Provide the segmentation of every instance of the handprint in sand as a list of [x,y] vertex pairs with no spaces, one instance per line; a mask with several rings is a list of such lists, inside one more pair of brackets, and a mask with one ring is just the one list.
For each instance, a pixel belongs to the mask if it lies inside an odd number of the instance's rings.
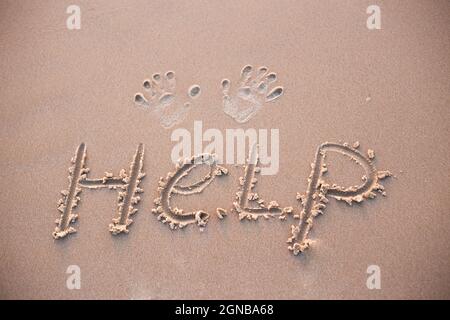
[[230,93],[231,85],[231,81],[228,79],[222,79],[223,101],[223,108],[224,112],[240,123],[248,122],[266,103],[277,100],[283,93],[283,87],[279,86],[272,88],[274,83],[277,79],[277,75],[273,72],[269,72],[267,67],[261,66],[256,72],[254,72],[252,66],[248,65],[242,69],[238,86]]
[[153,74],[151,78],[144,80],[143,85],[144,93],[136,93],[134,99],[136,105],[149,110],[157,117],[161,125],[165,128],[170,128],[179,123],[185,118],[191,106],[191,100],[197,98],[200,94],[201,91],[199,85],[192,85],[188,90],[184,101],[180,101],[182,96],[178,97],[176,90],[176,82],[175,73],[172,71],[168,71],[163,76],[158,73]]

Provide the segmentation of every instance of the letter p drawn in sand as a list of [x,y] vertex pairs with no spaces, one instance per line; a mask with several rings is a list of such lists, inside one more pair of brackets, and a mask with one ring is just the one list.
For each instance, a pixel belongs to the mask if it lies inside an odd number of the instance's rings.
[[[352,147],[347,143],[341,144],[326,142],[319,146],[316,152],[315,161],[311,165],[312,170],[308,180],[308,186],[305,194],[298,194],[297,198],[301,203],[302,210],[299,217],[300,219],[299,225],[291,225],[291,237],[286,241],[290,244],[288,248],[295,256],[309,248],[312,242],[308,237],[309,233],[313,226],[314,218],[320,214],[323,214],[328,202],[328,196],[345,202],[350,205],[354,202],[360,203],[367,199],[372,199],[376,197],[376,190],[383,195],[386,195],[384,188],[378,181],[393,175],[388,171],[378,171],[373,164],[372,160],[375,156],[373,150],[369,149],[367,153],[367,157],[358,151],[359,142],[355,142]],[[364,183],[358,186],[352,186],[347,188],[325,182],[323,178],[327,171],[327,167],[325,160],[327,152],[336,152],[348,157],[364,169],[365,174],[362,178]]]

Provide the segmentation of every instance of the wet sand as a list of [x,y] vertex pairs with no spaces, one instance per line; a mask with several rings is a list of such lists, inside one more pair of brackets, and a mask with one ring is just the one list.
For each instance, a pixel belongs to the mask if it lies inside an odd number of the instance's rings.
[[[101,1],[77,1],[81,9],[81,30],[66,29],[66,7],[71,4],[63,1],[1,1],[0,6],[0,67],[1,149],[0,298],[61,299],[103,298],[108,299],[337,299],[450,298],[450,200],[449,196],[450,70],[450,3],[440,1],[377,1],[382,13],[382,30],[368,30],[366,25],[368,1],[250,1],[243,7],[239,1]],[[224,130],[231,128],[280,129],[280,165],[278,175],[258,175],[258,195],[295,211],[284,219],[241,220],[232,210],[245,168],[224,164],[229,173],[215,180],[200,193],[174,196],[173,202],[186,212],[204,210],[210,217],[202,233],[195,224],[173,231],[152,215],[160,178],[173,171],[171,132],[178,127],[192,131],[195,120],[203,120],[203,127]],[[302,212],[296,195],[305,193],[318,146],[327,141],[339,143],[360,141],[359,152],[370,158],[367,149],[375,150],[373,162],[378,171],[389,170],[394,176],[382,182],[387,194],[352,206],[330,197],[324,215],[317,216],[309,236],[315,243],[305,252],[295,257],[288,249],[287,239],[298,222],[293,216]],[[118,190],[83,188],[76,210],[79,219],[71,225],[78,231],[56,241],[53,237],[60,191],[67,188],[69,162],[82,142],[86,143],[89,178],[97,179],[129,169],[138,144],[145,144],[143,192],[127,234],[112,235],[108,228],[113,218],[118,218]],[[242,68],[246,65],[265,66],[277,74],[277,86],[283,86],[283,94],[275,101],[264,103],[249,120],[241,124],[223,111],[223,78],[236,85]],[[168,70],[176,72],[178,103],[190,102],[189,111],[168,130],[149,111],[135,106],[135,94],[142,91],[143,80]],[[327,157],[328,179],[343,187],[360,183],[364,170],[337,153]],[[367,267],[378,264],[381,271],[381,290],[369,290],[366,285]],[[81,271],[81,290],[66,289],[66,269],[77,264]],[[194,84],[201,88],[201,94],[193,100],[187,96]],[[227,215],[216,216],[217,208],[226,209]]]

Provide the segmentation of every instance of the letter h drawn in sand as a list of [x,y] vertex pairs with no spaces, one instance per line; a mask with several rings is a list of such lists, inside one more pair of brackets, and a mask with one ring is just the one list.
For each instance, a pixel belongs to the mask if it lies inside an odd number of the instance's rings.
[[[378,181],[393,175],[388,171],[377,171],[372,162],[374,155],[373,150],[369,149],[367,158],[357,150],[359,146],[359,142],[355,142],[352,147],[348,143],[340,144],[326,142],[321,145],[317,149],[314,163],[311,164],[312,170],[308,180],[308,186],[305,194],[302,195],[298,194],[297,198],[301,203],[303,209],[300,214],[300,221],[297,226],[291,225],[291,237],[286,241],[291,244],[288,248],[295,256],[309,248],[312,242],[307,236],[312,228],[314,219],[317,215],[322,214],[328,202],[327,196],[346,202],[350,205],[354,202],[360,203],[367,199],[372,199],[376,197],[375,190],[384,195],[386,195],[384,188]],[[359,165],[364,169],[365,174],[362,178],[363,184],[346,188],[334,184],[330,185],[322,179],[327,170],[325,160],[327,152],[336,152],[348,157]]]
[[55,221],[57,225],[53,234],[54,239],[59,239],[77,231],[70,225],[78,219],[78,214],[74,213],[79,201],[81,200],[80,195],[82,188],[94,189],[107,188],[113,190],[119,189],[118,194],[117,213],[117,217],[112,219],[112,222],[109,227],[110,232],[115,235],[123,232],[128,233],[127,227],[133,222],[129,217],[137,212],[137,208],[134,207],[140,200],[139,194],[144,190],[138,186],[145,175],[143,171],[144,148],[143,144],[139,144],[133,159],[130,165],[130,172],[126,173],[124,169],[120,170],[119,176],[115,177],[112,173],[106,172],[104,177],[97,179],[88,179],[87,177],[89,170],[86,166],[86,145],[81,143],[71,161],[72,165],[69,169],[69,189],[61,191],[62,197],[58,203],[58,210],[62,215]]

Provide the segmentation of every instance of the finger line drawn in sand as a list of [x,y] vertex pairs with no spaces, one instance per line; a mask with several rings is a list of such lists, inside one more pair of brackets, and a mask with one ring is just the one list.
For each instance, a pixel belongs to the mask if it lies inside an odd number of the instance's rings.
[[123,179],[121,178],[114,177],[110,178],[110,173],[106,172],[104,177],[103,178],[95,179],[83,179],[79,181],[80,186],[81,186],[88,189],[92,189],[105,188],[116,189],[121,186],[122,186],[123,182]]
[[73,214],[73,210],[77,207],[80,197],[81,189],[78,185],[83,176],[90,170],[85,167],[86,151],[86,147],[84,143],[81,143],[77,149],[75,157],[71,159],[72,166],[69,169],[69,190],[61,190],[62,197],[58,203],[58,210],[61,214],[60,218],[55,221],[57,225],[52,235],[56,239],[62,238],[71,233],[76,232],[76,229],[69,224],[75,222],[79,215]]
[[139,144],[133,159],[130,165],[130,174],[128,175],[124,169],[120,170],[119,177],[115,177],[112,173],[106,172],[104,177],[97,179],[89,179],[87,176],[89,169],[85,167],[86,147],[83,142],[78,148],[76,153],[76,157],[72,159],[73,166],[69,170],[69,191],[62,190],[63,198],[59,202],[58,210],[62,213],[61,218],[55,221],[59,224],[53,233],[54,239],[60,239],[71,233],[77,232],[74,228],[69,226],[69,222],[73,222],[77,219],[78,215],[72,214],[72,208],[68,208],[67,204],[73,202],[73,209],[81,199],[79,195],[81,192],[82,188],[93,189],[93,190],[105,188],[112,190],[119,189],[123,191],[118,191],[117,218],[113,218],[113,222],[109,225],[109,229],[112,234],[116,235],[123,232],[128,233],[127,227],[133,222],[129,217],[137,212],[137,209],[133,207],[138,204],[140,200],[138,194],[143,192],[143,189],[138,186],[145,175],[143,171],[144,148],[143,144]]
[[[161,177],[159,183],[158,191],[160,196],[154,200],[156,208],[152,209],[153,213],[158,215],[158,220],[165,224],[167,222],[171,229],[183,228],[189,224],[197,224],[202,231],[209,219],[209,214],[201,210],[193,212],[185,212],[177,207],[171,208],[171,194],[189,195],[202,192],[215,178],[229,174],[226,168],[217,165],[215,156],[210,154],[201,154],[203,155],[194,156],[188,160],[181,160],[177,163],[175,172],[169,172],[166,178]],[[210,168],[210,172],[198,181],[190,185],[183,185],[179,182],[185,177],[194,169],[199,165],[208,165]]]
[[[338,200],[343,201],[350,205],[354,202],[360,203],[367,199],[372,199],[376,197],[376,190],[386,196],[384,188],[378,181],[393,175],[388,171],[377,171],[371,160],[373,157],[373,153],[369,151],[369,156],[365,157],[357,150],[359,143],[355,143],[353,147],[346,143],[342,145],[335,143],[326,142],[317,149],[314,163],[311,164],[312,170],[308,180],[308,186],[305,195],[298,194],[297,199],[300,201],[303,208],[300,215],[300,221],[298,226],[291,225],[291,236],[287,242],[292,244],[288,248],[295,256],[304,251],[311,246],[312,241],[308,239],[308,235],[313,226],[313,221],[316,216],[323,214],[328,202],[327,196],[330,196]],[[334,184],[331,185],[325,182],[322,178],[327,171],[325,160],[327,152],[336,152],[348,157],[363,168],[366,174],[361,178],[364,182],[362,185],[345,188]]]
[[139,210],[133,206],[138,204],[140,200],[138,194],[143,192],[143,189],[138,187],[145,174],[143,170],[144,148],[143,144],[139,144],[138,148],[135,153],[133,161],[130,166],[130,176],[123,179],[125,184],[123,186],[125,192],[119,192],[118,207],[118,217],[113,219],[113,222],[109,225],[109,229],[112,234],[118,234],[122,232],[128,233],[130,231],[126,228],[134,221],[128,218]]
[[[265,202],[259,195],[259,194],[253,191],[256,186],[257,181],[256,174],[260,173],[261,169],[258,165],[259,161],[259,146],[255,143],[250,149],[248,161],[244,169],[244,176],[239,179],[240,188],[236,195],[236,201],[233,203],[234,209],[238,214],[240,220],[246,218],[249,220],[256,220],[260,217],[269,218],[278,216],[280,220],[285,220],[287,215],[293,212],[293,207],[286,207],[282,208],[276,201],[272,201],[266,206]],[[252,203],[252,207],[248,205]]]

